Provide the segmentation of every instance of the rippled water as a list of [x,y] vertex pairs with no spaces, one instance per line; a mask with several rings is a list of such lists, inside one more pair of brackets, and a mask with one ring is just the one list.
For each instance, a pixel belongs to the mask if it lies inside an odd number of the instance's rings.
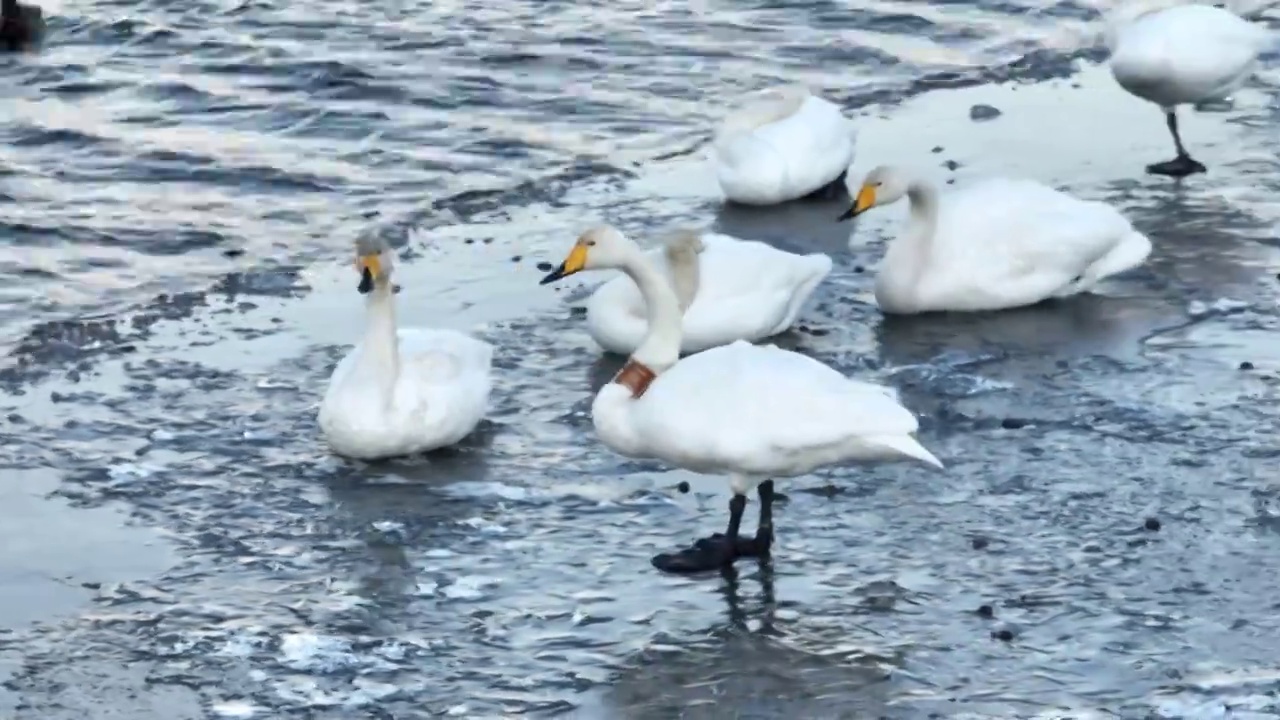
[[[1226,111],[1186,116],[1183,136],[1212,172],[1176,186],[1140,171],[1169,152],[1158,112],[1122,95],[1096,66],[1096,11],[1073,3],[907,3],[871,3],[327,4],[69,3],[47,8],[52,38],[42,54],[1,58],[0,225],[9,241],[0,255],[0,341],[6,507],[6,594],[0,594],[0,673],[10,676],[0,706],[13,718],[548,717],[1274,717],[1280,714],[1274,557],[1280,546],[1276,487],[1279,251],[1273,64]],[[619,459],[595,442],[586,409],[619,360],[601,357],[581,327],[581,290],[538,288],[535,262],[557,259],[583,224],[602,217],[642,236],[671,222],[704,221],[732,234],[833,253],[837,268],[786,345],[900,388],[948,470],[843,468],[787,484],[773,566],[742,565],[735,578],[660,577],[647,557],[720,525],[727,495],[720,482]],[[1015,171],[1118,203],[1158,245],[1151,263],[1090,298],[990,316],[882,320],[871,301],[869,272],[901,213],[887,210],[861,224],[853,253],[835,205],[805,204],[765,212],[719,209],[701,147],[707,128],[741,92],[783,80],[808,82],[862,117],[857,173],[885,160],[904,161],[939,178]],[[314,408],[332,365],[359,331],[361,307],[348,266],[349,242],[360,233],[382,233],[402,248],[402,321],[472,329],[497,345],[494,412],[463,446],[422,459],[366,466],[334,460],[318,441]],[[995,105],[1001,117],[974,124],[969,107]]]

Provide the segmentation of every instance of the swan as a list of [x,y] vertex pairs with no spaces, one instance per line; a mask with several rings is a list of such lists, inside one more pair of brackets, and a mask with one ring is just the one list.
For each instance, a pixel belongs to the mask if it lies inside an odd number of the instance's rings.
[[1149,165],[1147,173],[1180,177],[1207,171],[1205,166],[1191,157],[1183,145],[1178,129],[1176,106],[1226,98],[1252,74],[1260,54],[1273,39],[1270,31],[1245,19],[1231,9],[1201,5],[1181,5],[1170,7],[1164,2],[1157,5],[1146,3],[1127,3],[1109,19],[1107,41],[1110,51],[1110,71],[1120,87],[1137,97],[1160,106],[1166,117],[1166,124],[1173,138],[1176,154],[1174,159]]
[[779,204],[814,194],[845,193],[845,172],[853,160],[856,138],[853,124],[834,103],[813,95],[803,86],[793,85],[770,89],[753,97],[724,119],[713,140],[713,154],[717,176],[722,192],[729,201],[756,206]]
[[[942,463],[916,440],[917,419],[899,403],[893,389],[849,379],[814,359],[772,346],[758,346],[739,341],[680,359],[681,320],[679,302],[667,280],[641,248],[610,226],[590,228],[579,237],[565,260],[540,281],[545,285],[582,271],[607,268],[623,270],[639,288],[646,302],[649,326],[644,339],[616,376],[597,393],[592,406],[592,420],[599,438],[613,451],[630,458],[656,459],[698,473],[728,475],[732,492],[727,529],[678,552],[658,554],[651,562],[660,570],[679,574],[725,567],[739,557],[768,555],[773,536],[772,511],[775,478],[800,476],[826,465],[851,461],[874,462],[912,459],[941,469]],[[760,503],[758,527],[754,538],[739,534],[747,493],[756,488]]]
[[866,176],[851,209],[839,217],[841,221],[856,217],[874,207],[891,204],[906,196],[910,204],[909,220],[900,235],[889,244],[875,280],[875,297],[883,313],[907,314],[937,311],[978,311],[1014,308],[1089,291],[1102,279],[1141,265],[1152,251],[1151,241],[1116,210],[1101,202],[1081,200],[1031,180],[992,178],[959,188],[941,197],[934,185],[893,166],[879,166]]
[[[796,255],[761,242],[740,240],[726,235],[680,230],[673,234],[665,244],[649,251],[647,255],[661,267],[674,285],[684,316],[680,351],[687,355],[738,340],[755,341],[782,333],[796,321],[806,301],[832,268],[832,260],[825,254]],[[627,356],[637,348],[647,332],[646,304],[635,283],[623,273],[600,286],[586,302],[587,331],[603,350]]]
[[41,8],[30,4],[24,5],[15,0],[0,0],[0,47],[10,53],[26,49],[41,40],[46,27]]
[[365,338],[337,364],[320,407],[318,422],[329,445],[339,455],[366,460],[414,454],[454,444],[470,433],[486,413],[491,388],[490,371],[492,347],[487,343],[452,330],[397,328],[391,277],[396,253],[380,238],[360,238],[356,243],[356,267],[360,274],[359,293],[367,295]]

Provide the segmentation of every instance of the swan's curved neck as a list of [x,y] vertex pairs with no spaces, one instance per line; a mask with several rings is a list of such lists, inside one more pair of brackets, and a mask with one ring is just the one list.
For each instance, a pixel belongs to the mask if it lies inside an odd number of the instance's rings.
[[692,303],[697,294],[700,282],[700,265],[697,254],[693,253],[680,252],[667,254],[667,260],[678,305],[681,313],[687,310]]
[[924,180],[912,180],[908,186],[909,216],[904,231],[890,243],[886,252],[883,265],[887,268],[893,268],[893,272],[880,272],[877,277],[877,296],[882,304],[896,305],[900,302],[908,303],[915,294],[920,279],[928,269],[931,259],[932,245],[938,222],[939,195],[935,187]]
[[648,324],[648,329],[644,338],[632,355],[633,359],[659,374],[674,365],[679,358],[682,327],[682,315],[681,304],[671,286],[663,276],[641,252],[634,252],[621,269],[634,281],[645,301]]
[[390,283],[375,287],[366,300],[366,330],[362,345],[362,352],[356,368],[357,375],[374,382],[386,393],[394,386],[399,371],[399,357],[394,298]]

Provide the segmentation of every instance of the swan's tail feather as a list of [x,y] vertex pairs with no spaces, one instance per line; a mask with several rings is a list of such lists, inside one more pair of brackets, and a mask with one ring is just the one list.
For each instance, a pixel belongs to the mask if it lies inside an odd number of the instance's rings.
[[1107,277],[1128,271],[1139,266],[1145,261],[1152,251],[1152,242],[1140,232],[1134,231],[1127,236],[1109,253],[1103,257],[1086,272],[1086,285],[1091,285]]
[[910,457],[939,469],[944,469],[944,465],[939,459],[923,446],[912,435],[893,435],[891,436],[875,436],[869,440],[874,443],[892,449],[905,456]]

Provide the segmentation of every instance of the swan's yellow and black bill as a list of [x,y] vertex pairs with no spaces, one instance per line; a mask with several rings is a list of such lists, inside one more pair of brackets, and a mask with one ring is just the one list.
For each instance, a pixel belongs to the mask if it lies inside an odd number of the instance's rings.
[[871,185],[863,185],[857,194],[852,208],[840,216],[837,221],[844,221],[854,218],[870,209],[875,204],[876,198],[876,194],[875,187]]
[[585,244],[579,243],[574,246],[565,261],[541,280],[540,284],[545,285],[581,271],[584,267],[587,259],[587,248]]
[[364,294],[371,292],[374,288],[374,280],[380,273],[380,259],[378,255],[360,256],[357,261],[357,267],[361,274],[361,279],[357,289],[359,293]]

